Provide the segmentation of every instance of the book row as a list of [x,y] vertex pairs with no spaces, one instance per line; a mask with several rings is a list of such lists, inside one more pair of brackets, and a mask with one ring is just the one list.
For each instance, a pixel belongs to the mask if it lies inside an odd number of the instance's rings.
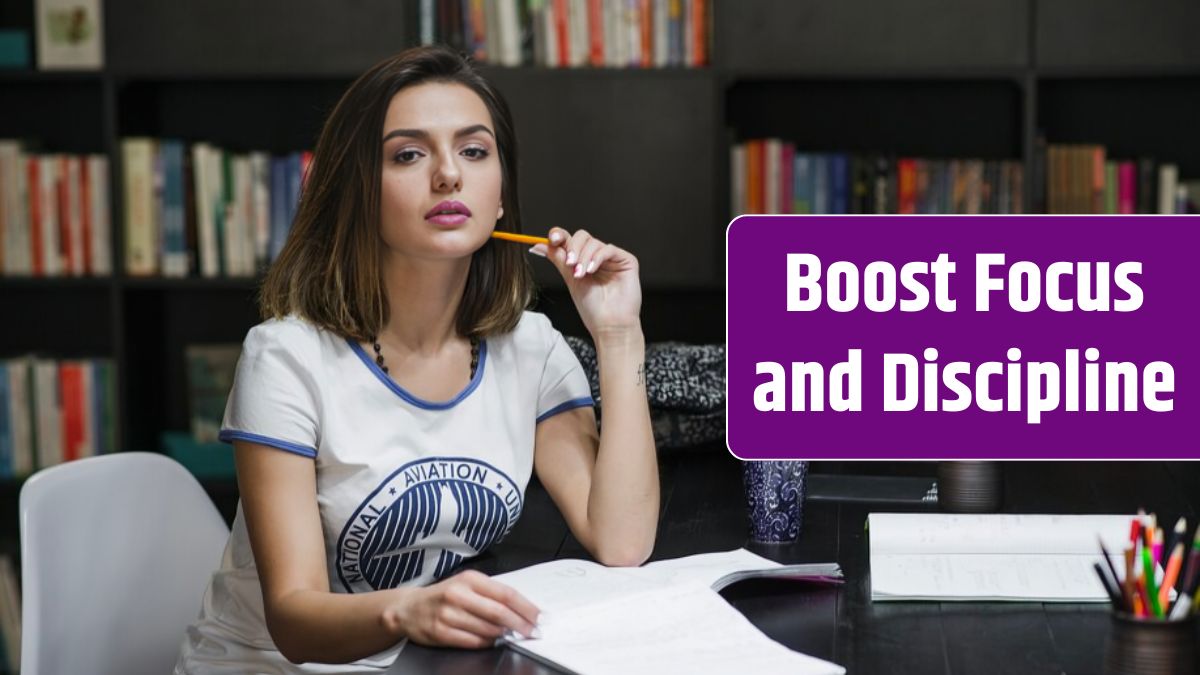
[[66,276],[109,275],[112,271],[111,235],[109,197],[110,193],[108,158],[101,155],[40,154],[29,151],[18,140],[0,139],[0,274],[7,276]]
[[1014,160],[936,159],[843,153],[811,153],[797,151],[795,145],[780,139],[750,139],[731,148],[731,197],[734,216],[746,213],[813,214],[990,214],[1022,213],[1025,173],[1021,163]]
[[111,360],[103,359],[59,361],[29,356],[0,361],[0,478],[25,477],[38,470],[76,459],[111,452],[115,449],[116,417],[116,391],[115,368]]
[[298,205],[301,186],[312,156],[309,151],[273,156],[265,152],[236,153],[202,142],[189,145],[180,140],[134,137],[121,139],[121,149],[123,162],[125,270],[130,276],[201,277],[238,276],[251,277],[278,255],[290,229]]
[[420,0],[418,20],[421,44],[448,43],[481,61],[507,66],[535,65],[546,67],[626,67],[630,68],[697,67],[709,63],[710,0]]
[[1200,181],[1181,181],[1177,164],[1142,157],[1137,159],[1117,159],[1109,156],[1105,146],[1096,144],[1049,144],[1039,141],[1038,163],[1044,162],[1046,177],[1045,207],[1048,213],[1059,214],[1180,214],[1200,212]]

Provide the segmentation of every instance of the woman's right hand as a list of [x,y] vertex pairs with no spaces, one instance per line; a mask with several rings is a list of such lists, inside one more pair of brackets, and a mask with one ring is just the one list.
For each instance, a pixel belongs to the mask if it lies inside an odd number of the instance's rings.
[[406,637],[422,645],[464,648],[488,648],[508,630],[529,637],[533,636],[539,612],[538,608],[513,589],[475,570],[468,570],[429,586],[409,589],[392,605],[385,609],[382,618],[383,626],[397,638]]

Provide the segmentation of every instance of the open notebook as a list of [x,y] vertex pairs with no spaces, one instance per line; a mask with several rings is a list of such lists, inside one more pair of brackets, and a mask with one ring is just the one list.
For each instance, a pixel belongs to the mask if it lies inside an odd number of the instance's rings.
[[561,669],[582,675],[633,675],[681,672],[698,675],[736,672],[787,673],[794,675],[840,675],[846,671],[838,665],[792,651],[766,637],[716,592],[741,578],[779,577],[825,583],[840,583],[842,573],[836,564],[781,565],[742,549],[655,562],[638,568],[610,568],[583,560],[557,560],[494,577],[517,590],[541,609],[539,639],[505,638],[511,648]]
[[[1128,540],[1131,516],[1091,515],[930,514],[926,513],[902,514],[878,513],[869,515],[871,600],[1103,602],[1110,601],[1091,566],[1102,559],[1097,541],[1099,537],[1111,553],[1121,551]],[[1124,566],[1114,555],[1114,564]]]

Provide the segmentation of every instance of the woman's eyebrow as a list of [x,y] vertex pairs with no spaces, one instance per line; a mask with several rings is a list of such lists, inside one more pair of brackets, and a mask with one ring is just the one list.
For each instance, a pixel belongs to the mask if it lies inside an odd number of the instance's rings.
[[[383,141],[385,142],[394,137],[410,137],[425,140],[429,140],[430,134],[426,131],[422,129],[396,129],[389,132],[384,136]],[[482,124],[477,124],[459,129],[454,133],[454,137],[458,138],[482,131],[494,137],[493,133],[489,128]]]

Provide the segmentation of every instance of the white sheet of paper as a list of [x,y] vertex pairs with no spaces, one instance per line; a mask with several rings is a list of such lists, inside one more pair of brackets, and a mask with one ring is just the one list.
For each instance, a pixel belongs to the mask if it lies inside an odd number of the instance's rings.
[[657,675],[668,672],[710,675],[744,672],[759,675],[842,675],[846,671],[838,665],[792,651],[766,637],[713,590],[701,584],[683,583],[561,611],[541,622],[542,639],[520,640],[515,644],[521,650],[586,675]]
[[655,589],[656,585],[652,581],[641,579],[618,568],[609,568],[593,562],[573,559],[561,559],[524,568],[513,572],[497,575],[494,579],[515,589],[541,610],[544,615],[608,600],[614,596]]
[[609,568],[593,562],[573,559],[556,560],[495,576],[496,580],[511,586],[544,611],[553,612],[606,600],[618,595],[683,583],[694,583],[710,586],[725,575],[738,571],[775,568],[781,565],[743,549],[696,555],[650,563],[639,568]]
[[696,583],[709,587],[726,575],[737,572],[781,567],[781,564],[758,555],[744,549],[736,549],[731,551],[701,554],[649,563],[642,568],[647,577],[652,573],[659,584]]
[[936,514],[873,514],[869,515],[871,586],[873,600],[970,600],[1104,602],[1109,600],[1091,565],[1102,560],[1097,540],[1103,540],[1111,553],[1124,549],[1132,516],[1086,515]]

